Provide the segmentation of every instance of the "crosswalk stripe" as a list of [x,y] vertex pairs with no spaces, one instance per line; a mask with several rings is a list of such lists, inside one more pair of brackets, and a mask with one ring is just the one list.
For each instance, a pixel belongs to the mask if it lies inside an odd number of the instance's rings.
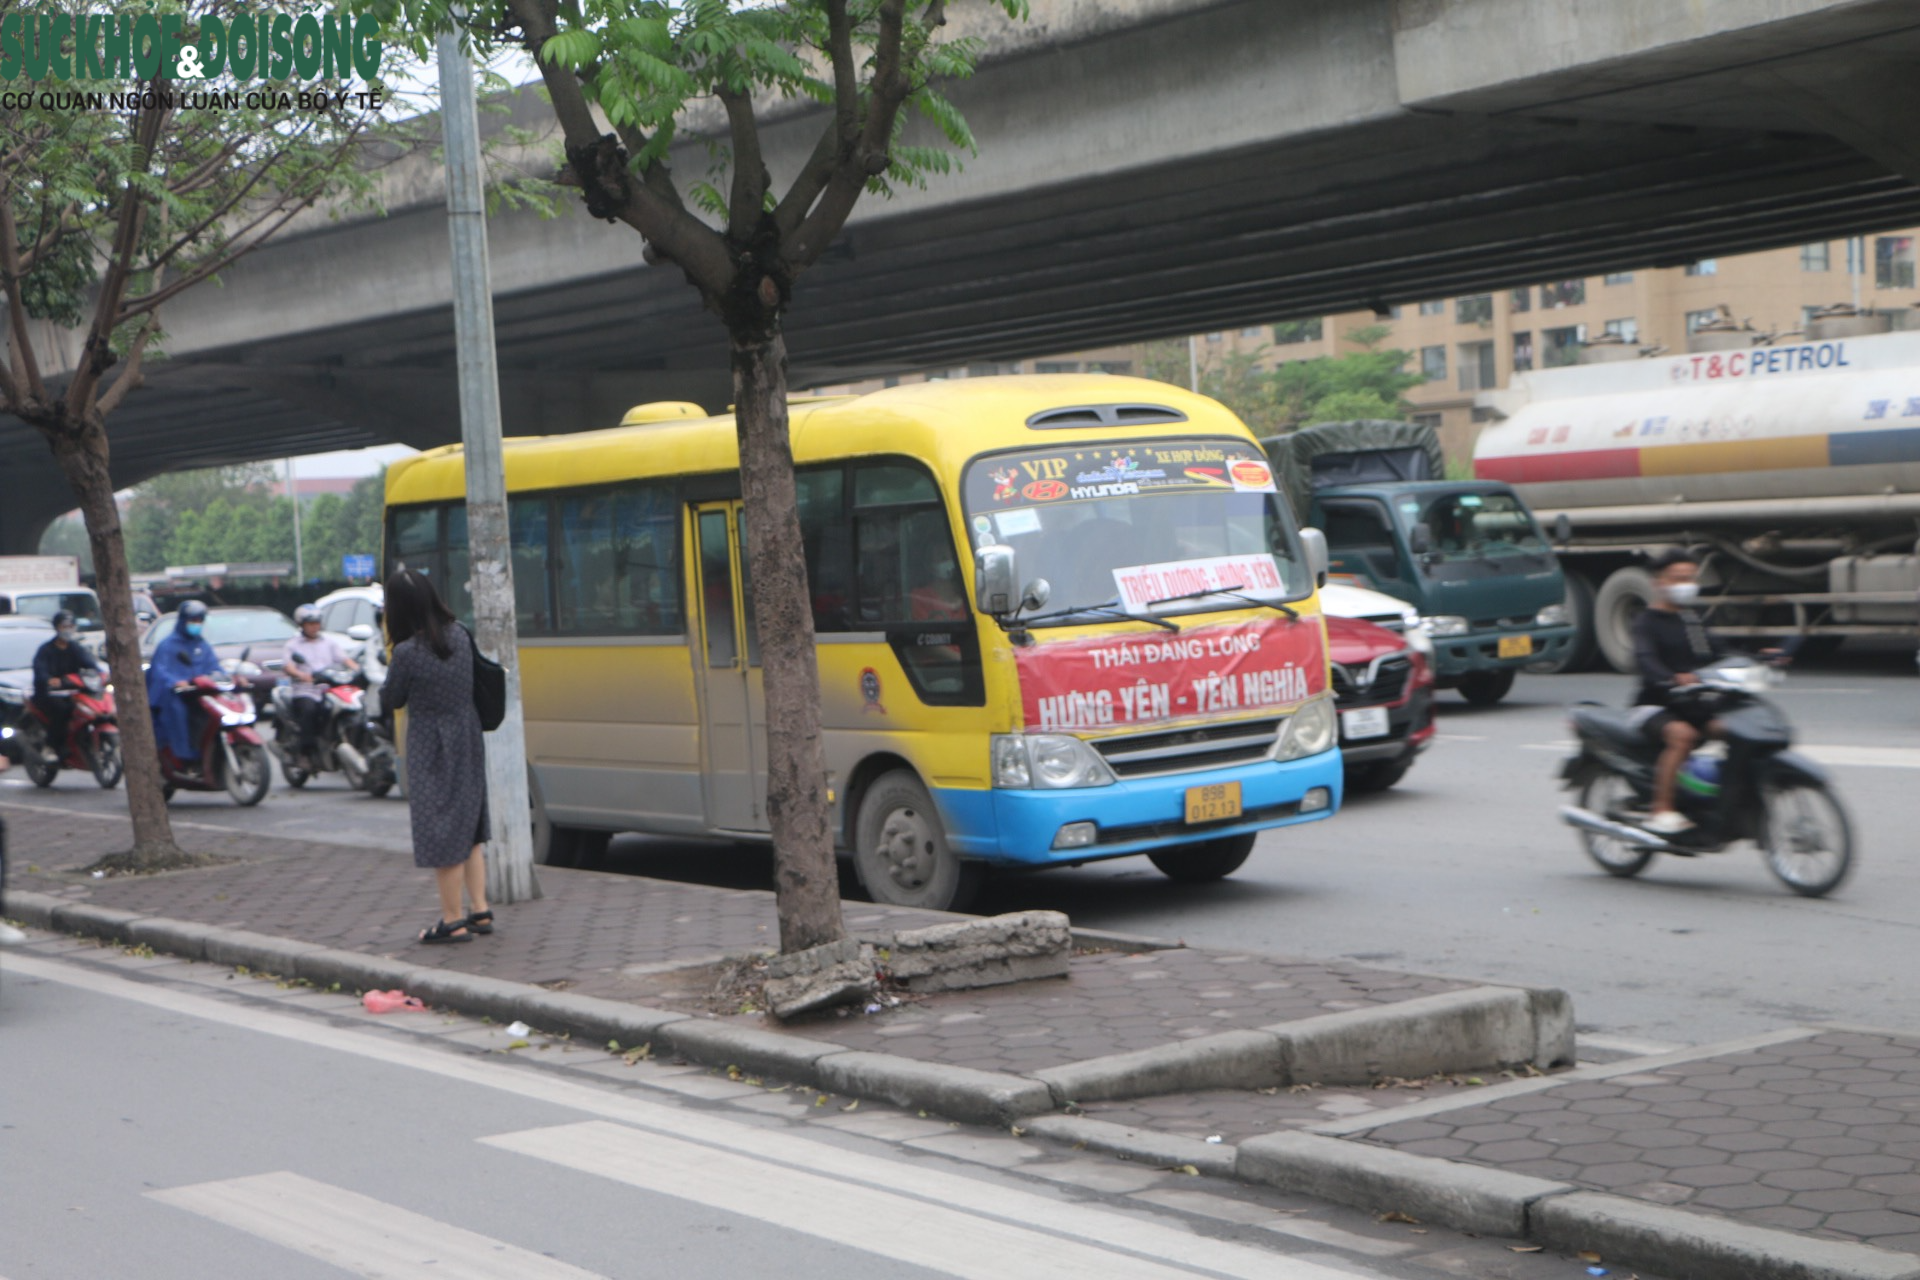
[[1087,1244],[975,1216],[881,1190],[863,1187],[603,1121],[589,1121],[484,1138],[484,1143],[657,1193],[752,1216],[755,1220],[967,1280],[1098,1280],[1120,1276],[1149,1280],[1177,1280],[1192,1273]]
[[1836,744],[1807,744],[1796,749],[1820,763],[1838,767],[1849,766],[1907,768],[1920,768],[1920,749],[1899,747],[1879,747]]
[[[1167,1280],[1194,1275],[1191,1266],[1209,1266],[1198,1258],[1170,1259],[1174,1265],[1126,1254],[1103,1244],[1071,1239],[912,1198],[604,1121],[586,1121],[483,1138],[483,1143],[648,1190],[717,1208],[749,1212],[758,1220],[968,1280],[1104,1280],[1109,1277]],[[1248,1260],[1259,1259],[1256,1273],[1266,1280],[1331,1280],[1352,1275],[1247,1249]]]
[[321,1260],[369,1280],[401,1280],[429,1272],[469,1280],[605,1280],[594,1273],[351,1191],[286,1171],[147,1192],[148,1197]]
[[312,1018],[264,1010],[18,954],[8,964],[17,973],[211,1021],[536,1100],[765,1161],[916,1197],[971,1214],[1042,1226],[1050,1234],[1068,1236],[1240,1280],[1354,1280],[1365,1271],[1319,1265],[1245,1245],[1200,1236],[1183,1227],[1044,1196],[1022,1188],[978,1179],[918,1161],[907,1162],[847,1149],[812,1138],[622,1094],[540,1072],[446,1052],[438,1047],[340,1028]]

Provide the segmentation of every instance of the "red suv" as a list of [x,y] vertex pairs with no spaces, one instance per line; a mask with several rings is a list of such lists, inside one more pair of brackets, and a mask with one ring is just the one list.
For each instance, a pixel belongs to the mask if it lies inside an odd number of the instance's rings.
[[1327,615],[1326,621],[1347,788],[1359,792],[1384,790],[1398,782],[1435,736],[1432,702],[1435,682],[1428,661],[1399,633],[1359,619]]

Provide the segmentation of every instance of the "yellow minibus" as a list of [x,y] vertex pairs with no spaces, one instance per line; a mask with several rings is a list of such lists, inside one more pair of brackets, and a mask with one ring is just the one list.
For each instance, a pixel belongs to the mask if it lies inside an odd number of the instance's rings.
[[[962,907],[989,867],[1035,868],[1143,853],[1175,880],[1217,880],[1246,861],[1258,830],[1331,816],[1341,801],[1342,775],[1317,587],[1325,577],[1325,540],[1295,524],[1254,435],[1219,403],[1163,383],[1102,374],[951,380],[792,403],[791,437],[816,635],[829,789],[839,840],[875,901],[940,909]],[[536,798],[536,844],[544,861],[574,862],[618,831],[766,839],[764,713],[733,419],[674,403],[639,406],[616,428],[506,442],[504,454],[526,732]],[[463,459],[453,445],[390,466],[387,481],[386,565],[428,572],[463,618],[469,615]]]

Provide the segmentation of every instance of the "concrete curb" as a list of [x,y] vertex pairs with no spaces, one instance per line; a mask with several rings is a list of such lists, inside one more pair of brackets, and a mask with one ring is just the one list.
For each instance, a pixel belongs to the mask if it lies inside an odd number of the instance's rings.
[[1017,1119],[1053,1109],[1052,1095],[1044,1083],[1023,1077],[863,1051],[837,1051],[821,1057],[816,1064],[819,1086],[832,1092],[884,1100],[903,1107],[922,1109],[974,1123],[1004,1126]]
[[1691,1280],[1913,1280],[1920,1275],[1920,1257],[1851,1242],[1816,1238],[1600,1193],[1581,1192],[1538,1203],[1529,1214],[1529,1237],[1542,1244],[1569,1251],[1591,1250],[1630,1266],[1656,1267]]
[[1077,1148],[1082,1148],[1161,1168],[1191,1166],[1204,1176],[1231,1178],[1235,1176],[1236,1149],[1229,1145],[1212,1143],[1083,1117],[1050,1115],[1035,1117],[1021,1123],[1027,1134]]

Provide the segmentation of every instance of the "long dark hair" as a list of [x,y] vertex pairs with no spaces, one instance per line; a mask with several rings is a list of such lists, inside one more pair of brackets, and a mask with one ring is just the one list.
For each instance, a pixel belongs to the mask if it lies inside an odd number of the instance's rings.
[[440,659],[448,658],[452,651],[447,629],[456,622],[455,617],[442,601],[428,576],[410,568],[401,568],[392,575],[385,586],[385,609],[389,638],[395,648],[418,634],[424,633],[426,643]]

